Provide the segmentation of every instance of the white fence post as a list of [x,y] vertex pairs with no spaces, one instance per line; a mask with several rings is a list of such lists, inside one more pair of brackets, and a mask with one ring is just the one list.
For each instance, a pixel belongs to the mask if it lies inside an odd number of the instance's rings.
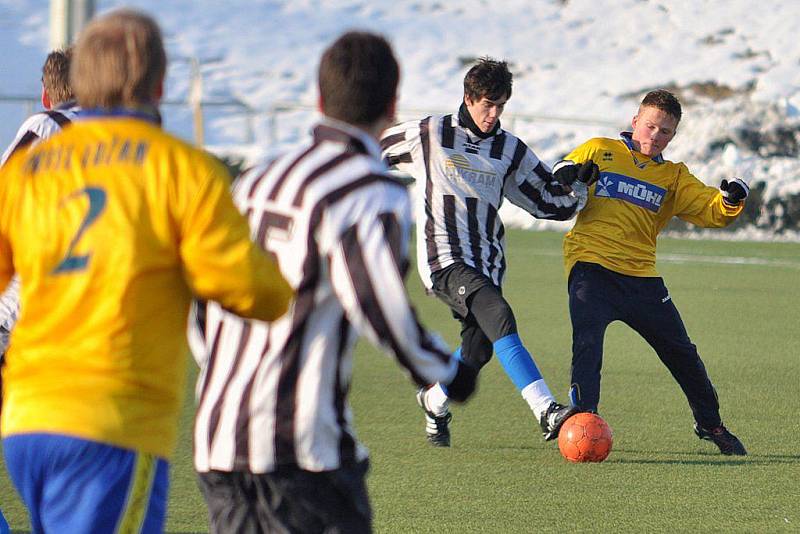
[[50,49],[64,49],[74,42],[79,32],[92,17],[95,9],[94,0],[50,0]]

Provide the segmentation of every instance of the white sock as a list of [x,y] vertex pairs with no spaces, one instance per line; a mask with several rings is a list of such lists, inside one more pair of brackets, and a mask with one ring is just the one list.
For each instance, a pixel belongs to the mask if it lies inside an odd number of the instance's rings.
[[555,400],[543,378],[539,379],[523,388],[521,394],[528,404],[536,417],[537,421],[541,419],[541,415],[546,411],[550,404]]
[[424,398],[426,408],[437,416],[442,416],[448,412],[449,400],[440,383],[437,383],[426,391]]

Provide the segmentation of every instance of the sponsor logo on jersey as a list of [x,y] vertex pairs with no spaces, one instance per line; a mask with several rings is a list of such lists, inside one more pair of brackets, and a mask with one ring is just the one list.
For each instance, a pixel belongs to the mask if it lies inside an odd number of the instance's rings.
[[469,153],[474,154],[478,154],[480,149],[479,145],[478,145],[467,140],[463,143],[463,147],[466,152]]
[[466,182],[473,186],[490,187],[494,186],[497,179],[497,174],[492,170],[487,170],[475,168],[467,157],[462,154],[455,153],[448,156],[445,162],[445,173],[450,180],[458,180]]
[[625,175],[607,172],[601,172],[594,193],[595,197],[613,198],[622,200],[644,208],[654,212],[658,212],[665,196],[666,190],[653,184],[635,179]]
[[470,170],[471,168],[469,159],[465,156],[461,154],[456,153],[451,155],[447,158],[445,163],[447,167],[453,167]]
[[602,161],[613,161],[613,152],[609,151],[604,151],[602,157]]

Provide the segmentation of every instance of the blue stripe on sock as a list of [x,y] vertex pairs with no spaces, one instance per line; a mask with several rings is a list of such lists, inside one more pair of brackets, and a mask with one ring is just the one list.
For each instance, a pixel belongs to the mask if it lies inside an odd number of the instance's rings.
[[493,344],[495,352],[506,373],[515,385],[520,391],[530,384],[542,378],[541,374],[527,349],[524,347],[518,334],[510,334],[498,340]]

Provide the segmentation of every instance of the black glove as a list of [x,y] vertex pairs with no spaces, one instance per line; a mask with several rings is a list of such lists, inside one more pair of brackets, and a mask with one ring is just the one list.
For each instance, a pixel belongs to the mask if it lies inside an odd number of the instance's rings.
[[478,369],[459,360],[456,374],[452,381],[446,386],[448,397],[452,400],[458,402],[464,402],[475,392],[477,385],[477,381]]
[[555,171],[554,176],[555,180],[562,184],[571,185],[576,181],[580,181],[589,186],[598,180],[599,176],[599,167],[590,159],[583,163],[562,166]]
[[722,194],[724,203],[729,206],[734,207],[739,205],[749,194],[749,187],[746,182],[739,178],[736,178],[729,182],[723,178],[720,187]]

